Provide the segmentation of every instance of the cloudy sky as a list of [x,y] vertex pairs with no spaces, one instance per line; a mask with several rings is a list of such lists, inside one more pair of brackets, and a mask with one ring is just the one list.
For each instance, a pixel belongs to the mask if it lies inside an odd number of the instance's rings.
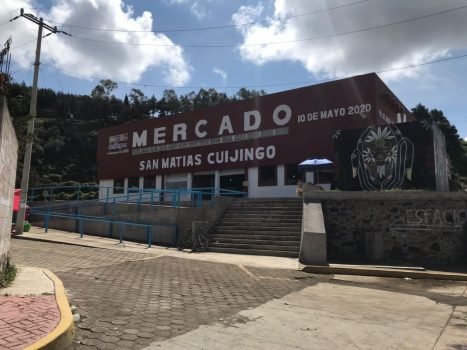
[[115,0],[3,0],[0,15],[0,40],[1,44],[11,35],[13,39],[13,75],[16,80],[31,83],[37,26],[22,18],[9,22],[23,6],[26,12],[43,17],[46,22],[70,33],[71,37],[59,34],[49,36],[43,40],[39,86],[88,95],[100,79],[107,78],[119,82],[118,96],[123,96],[133,88],[139,88],[147,95],[160,96],[165,88],[175,88],[177,92],[183,93],[209,86],[233,95],[241,86],[275,92],[312,84],[320,81],[376,71],[409,109],[420,102],[429,107],[443,110],[462,136],[467,137],[467,0],[263,0],[161,0],[155,1]]

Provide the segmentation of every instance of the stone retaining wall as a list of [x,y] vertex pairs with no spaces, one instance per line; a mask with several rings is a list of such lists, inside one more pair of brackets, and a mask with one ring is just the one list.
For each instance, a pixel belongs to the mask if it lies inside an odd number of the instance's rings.
[[3,270],[6,264],[10,243],[11,226],[12,220],[13,201],[17,162],[17,157],[18,143],[14,129],[7,106],[6,99],[4,96],[0,96],[0,271]]
[[402,191],[400,192],[310,192],[304,195],[305,202],[321,201],[322,205],[327,235],[327,251],[329,261],[342,262],[371,262],[378,261],[429,265],[452,264],[463,261],[467,256],[467,240],[466,215],[467,193],[412,192]]

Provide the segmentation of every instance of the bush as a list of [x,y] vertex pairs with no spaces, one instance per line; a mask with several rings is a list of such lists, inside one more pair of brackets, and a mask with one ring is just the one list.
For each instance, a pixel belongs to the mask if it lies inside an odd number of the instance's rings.
[[3,272],[1,270],[0,273],[0,289],[8,287],[12,282],[14,279],[16,275],[17,271],[16,267],[12,264],[11,265],[8,259],[7,263],[6,268]]

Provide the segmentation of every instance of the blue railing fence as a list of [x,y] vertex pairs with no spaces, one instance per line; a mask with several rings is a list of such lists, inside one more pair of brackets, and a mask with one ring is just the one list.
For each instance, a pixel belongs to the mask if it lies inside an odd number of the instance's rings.
[[31,214],[45,217],[44,218],[44,226],[45,232],[48,232],[50,221],[52,218],[67,219],[76,221],[81,239],[84,235],[84,223],[87,222],[108,224],[108,236],[113,238],[113,233],[114,227],[118,227],[119,231],[118,236],[121,244],[125,239],[127,227],[131,227],[140,228],[144,230],[147,238],[147,245],[149,249],[153,243],[153,227],[167,227],[172,229],[176,239],[177,235],[177,228],[176,224],[166,224],[158,222],[148,223],[144,223],[138,222],[138,223],[105,217],[101,217],[85,215],[81,215],[66,213],[53,212],[51,207],[41,209],[37,207],[32,209]]
[[77,201],[96,200],[107,203],[118,202],[123,202],[154,205],[158,204],[167,203],[174,207],[179,207],[183,204],[193,207],[201,207],[203,200],[211,200],[217,196],[223,196],[246,197],[245,192],[219,188],[210,188],[212,187],[186,189],[187,188],[167,189],[128,188],[93,185],[77,185],[75,186],[52,186],[31,188],[28,198],[30,201],[51,200],[49,201],[64,200]]
[[[165,205],[175,208],[183,206],[196,207],[203,207],[203,201],[208,201],[212,207],[216,196],[226,196],[245,197],[246,193],[232,190],[206,187],[187,189],[183,188],[158,190],[159,189],[136,189],[118,188],[101,186],[86,185],[84,186],[55,186],[30,188],[29,202],[44,200],[46,204],[31,203],[31,215],[44,216],[44,225],[47,233],[51,219],[74,220],[75,224],[74,230],[80,233],[81,238],[84,234],[84,223],[103,223],[108,225],[107,234],[113,238],[114,228],[118,228],[120,241],[127,237],[128,227],[138,228],[146,231],[148,247],[152,245],[153,228],[168,228],[172,231],[176,242],[177,236],[177,224],[163,223],[157,220],[150,223],[138,221],[134,222],[122,217],[121,213],[117,213],[119,204],[136,204],[139,211],[145,205]],[[85,210],[98,205],[98,210]],[[95,198],[90,199],[91,195],[82,195],[92,193]],[[92,215],[84,215],[86,211]]]

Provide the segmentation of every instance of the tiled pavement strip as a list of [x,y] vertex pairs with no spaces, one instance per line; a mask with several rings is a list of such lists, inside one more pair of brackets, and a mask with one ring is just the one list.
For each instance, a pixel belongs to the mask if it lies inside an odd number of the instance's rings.
[[317,282],[308,275],[297,271],[278,271],[281,275],[276,278],[272,270],[256,268],[256,276],[260,276],[263,269],[267,271],[265,278],[253,278],[237,265],[215,263],[170,257],[156,257],[143,254],[22,240],[12,240],[12,255],[14,263],[51,269],[62,280],[69,294],[70,302],[77,306],[82,319],[77,325],[75,349],[139,349],[155,341],[168,339],[188,332],[203,324],[207,324],[235,314],[240,311],[258,306],[272,299],[281,297]]
[[[78,307],[83,320],[78,323],[74,349],[142,349],[147,346],[179,349],[178,344],[205,338],[206,334],[214,338],[214,345],[220,337],[225,340],[227,330],[243,332],[240,326],[251,321],[242,318],[246,311],[261,316],[261,307],[273,304],[273,310],[280,310],[305,291],[305,301],[317,304],[303,309],[286,306],[288,312],[299,312],[303,320],[317,324],[320,318],[335,326],[323,328],[317,335],[323,335],[325,328],[329,330],[328,346],[338,338],[348,339],[358,333],[362,336],[360,345],[367,349],[377,343],[367,343],[371,337],[383,341],[383,336],[412,348],[425,349],[409,332],[423,330],[426,343],[438,343],[436,336],[449,342],[451,335],[456,334],[465,340],[462,331],[467,322],[466,284],[443,281],[407,281],[403,279],[311,275],[296,270],[272,269],[179,258],[171,256],[158,256],[129,252],[32,241],[12,240],[12,260],[17,264],[37,266],[50,269],[60,277],[68,291],[71,302]],[[300,325],[296,335],[301,339],[318,339]],[[214,325],[220,323],[229,328],[221,329],[220,335],[209,328],[202,331],[202,325]],[[267,328],[271,341],[281,334],[276,328]],[[359,321],[351,329],[349,319],[353,317]],[[406,308],[419,311],[418,315],[407,313]],[[176,340],[175,348],[164,342]],[[360,293],[367,293],[368,297],[358,300]],[[388,336],[395,331],[402,332],[397,336]],[[233,337],[233,345],[239,339],[238,334]],[[243,333],[242,340],[250,339]],[[410,346],[403,341],[412,340]],[[248,329],[253,330],[256,326],[252,324]],[[449,322],[448,333],[444,332]],[[266,344],[266,337],[260,344]],[[373,307],[382,303],[380,308]]]
[[57,306],[54,295],[43,295],[39,296],[25,296],[21,297],[7,296],[0,296],[0,350],[17,350],[24,349],[26,346],[35,342],[52,331],[57,325],[60,318],[60,313]]

